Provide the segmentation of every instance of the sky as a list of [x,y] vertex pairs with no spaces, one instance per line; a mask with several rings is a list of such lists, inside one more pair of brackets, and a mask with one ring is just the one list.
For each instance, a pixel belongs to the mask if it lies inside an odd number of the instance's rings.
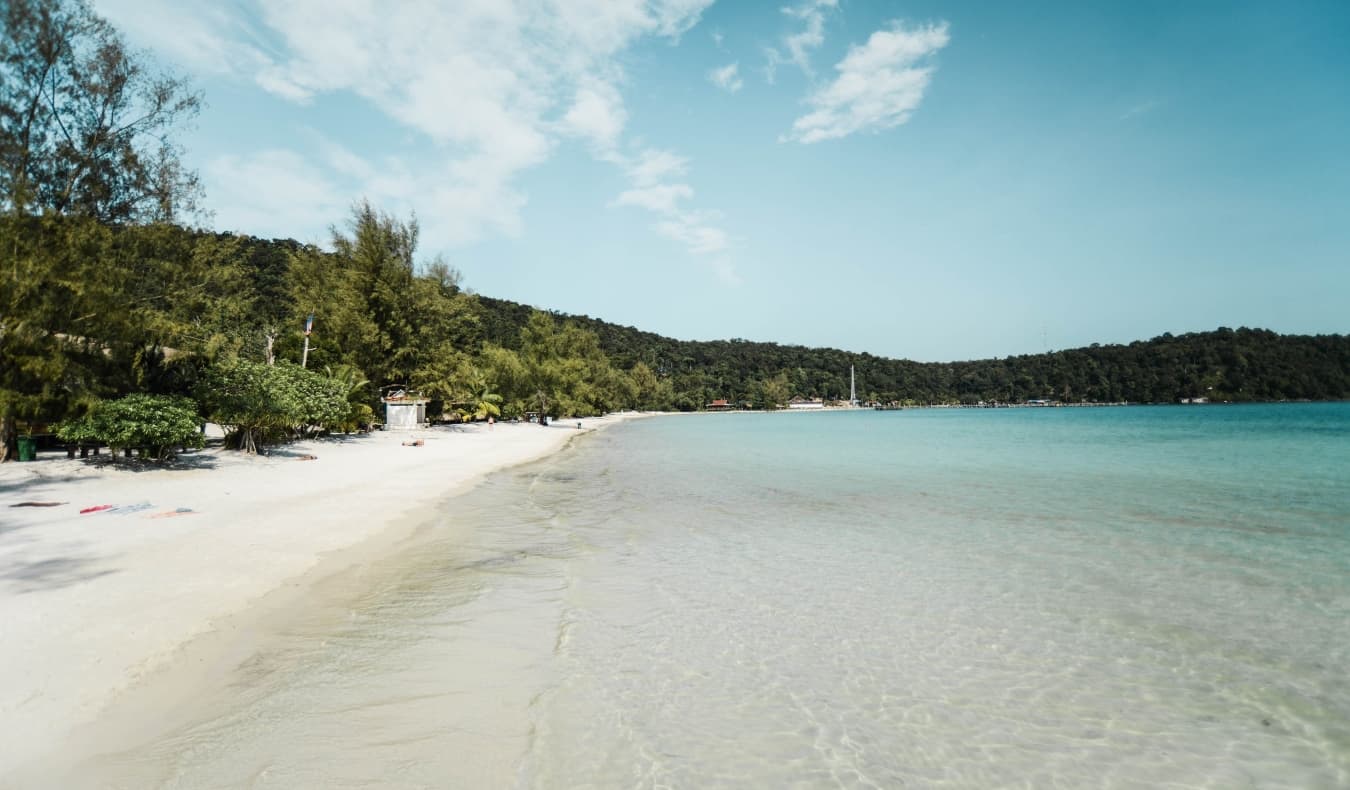
[[746,338],[929,361],[989,358],[1243,325],[1291,333],[1345,333],[1350,323],[1350,2],[941,2],[637,0],[221,0],[95,0],[94,7],[161,66],[185,74],[204,95],[206,108],[179,139],[205,187],[211,228],[326,245],[359,199],[421,226],[420,261],[443,256],[476,292],[688,339]]

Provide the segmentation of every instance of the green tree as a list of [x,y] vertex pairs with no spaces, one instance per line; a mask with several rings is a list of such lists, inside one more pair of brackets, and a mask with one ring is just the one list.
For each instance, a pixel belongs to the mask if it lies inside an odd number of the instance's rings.
[[541,311],[535,311],[521,331],[521,352],[519,356],[522,372],[521,380],[527,400],[538,414],[539,423],[544,424],[548,416],[560,416],[562,407],[560,394],[569,377],[564,367],[566,356],[564,342],[552,317]]
[[521,416],[532,410],[531,403],[535,402],[535,394],[530,388],[526,367],[518,353],[494,344],[485,344],[479,359],[487,379],[493,383],[493,388],[503,396],[502,413],[508,416]]
[[181,79],[151,71],[128,51],[116,29],[94,13],[85,0],[8,0],[0,8],[0,209],[8,213],[78,215],[116,223],[171,220],[183,211],[193,211],[200,191],[196,175],[183,167],[171,134],[199,111],[200,99]]
[[478,345],[477,305],[474,298],[459,289],[459,273],[438,259],[427,265],[424,271],[413,279],[410,306],[413,324],[414,350],[408,357],[408,364],[412,366],[406,381],[429,397],[450,401],[463,400],[466,383],[481,372],[480,367],[472,363],[469,352]]
[[460,373],[460,393],[457,399],[461,416],[469,420],[481,420],[490,417],[500,417],[502,413],[501,406],[504,399],[502,395],[495,392],[486,372],[477,366],[466,364]]
[[790,400],[791,394],[787,373],[781,372],[775,376],[760,380],[755,390],[754,404],[759,409],[773,410],[780,408]]
[[346,283],[355,288],[362,333],[347,331],[346,342],[354,363],[379,385],[398,383],[407,384],[418,362],[413,309],[414,256],[419,232],[416,221],[403,223],[374,209],[369,203],[364,201],[355,207],[349,223],[350,236],[335,231],[333,238],[334,254],[346,276]]
[[348,387],[344,384],[285,361],[271,365],[242,359],[210,368],[200,384],[199,397],[210,419],[227,429],[227,445],[254,454],[264,443],[292,437],[303,432],[320,428],[340,426],[349,414]]
[[634,395],[633,404],[635,408],[643,410],[668,410],[673,408],[675,396],[673,385],[669,377],[660,375],[644,362],[639,361],[632,366],[628,373]]
[[355,206],[345,232],[334,230],[332,254],[312,248],[297,249],[290,256],[287,279],[294,327],[310,313],[317,317],[310,358],[316,365],[347,363],[361,369],[377,387],[393,384],[409,385],[426,390],[451,389],[450,380],[466,354],[479,345],[476,299],[459,288],[459,274],[442,260],[432,260],[418,274],[414,259],[419,231],[415,220],[403,222],[376,210],[366,201]]
[[373,398],[367,378],[353,366],[345,365],[325,366],[322,375],[337,384],[346,393],[347,413],[331,426],[338,430],[348,434],[374,422],[374,411],[369,401]]
[[198,110],[199,100],[180,79],[151,72],[129,53],[118,34],[82,0],[10,0],[0,5],[0,232],[0,249],[5,257],[0,288],[0,462],[14,457],[17,419],[61,416],[99,396],[127,390],[166,359],[161,348],[168,322],[163,307],[181,278],[138,278],[137,259],[121,255],[121,239],[135,236],[128,227],[122,234],[107,225],[168,220],[194,210],[199,192],[196,176],[182,167],[172,134]]
[[536,311],[529,318],[520,335],[519,372],[514,374],[519,388],[532,411],[537,410],[541,418],[602,413],[632,399],[634,392],[629,378],[613,368],[599,344],[597,335],[571,323],[560,326],[548,312]]
[[89,317],[97,314],[99,308],[83,281],[88,259],[97,258],[106,241],[106,231],[93,223],[80,222],[74,227],[54,215],[40,218],[0,216],[0,248],[5,253],[0,268],[0,438],[4,439],[0,460],[16,458],[17,421],[54,413],[63,416],[76,399],[94,401],[89,372],[102,364],[98,348],[83,335]]
[[190,393],[196,355],[212,357],[231,346],[222,328],[243,312],[239,302],[248,285],[238,266],[238,243],[164,224],[114,227],[86,218],[48,214],[41,217],[0,216],[0,376],[0,429],[9,444],[16,419],[57,419],[71,414],[84,402],[139,391],[180,394]]

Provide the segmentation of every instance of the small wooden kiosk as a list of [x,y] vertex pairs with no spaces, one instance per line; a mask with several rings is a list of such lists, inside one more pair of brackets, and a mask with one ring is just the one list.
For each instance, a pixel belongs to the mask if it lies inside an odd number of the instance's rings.
[[399,387],[389,387],[381,400],[385,406],[385,428],[393,430],[414,430],[426,427],[426,405],[430,399],[422,397],[420,393]]

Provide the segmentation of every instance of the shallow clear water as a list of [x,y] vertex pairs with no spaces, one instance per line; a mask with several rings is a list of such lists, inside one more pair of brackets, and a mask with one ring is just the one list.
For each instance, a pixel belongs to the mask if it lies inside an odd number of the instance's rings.
[[1348,787],[1350,775],[1350,403],[1263,406],[919,411],[674,417],[633,422],[587,438],[559,458],[499,476],[453,504],[455,529],[368,569],[261,641],[252,658],[181,710],[167,730],[87,761],[87,771],[116,787],[398,787]]

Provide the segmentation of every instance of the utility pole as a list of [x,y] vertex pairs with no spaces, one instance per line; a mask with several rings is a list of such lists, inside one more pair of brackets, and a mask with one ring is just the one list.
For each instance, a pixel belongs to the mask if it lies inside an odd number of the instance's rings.
[[302,368],[307,368],[307,360],[310,342],[310,337],[314,320],[314,315],[310,314],[306,319],[304,335],[305,337],[302,355]]

